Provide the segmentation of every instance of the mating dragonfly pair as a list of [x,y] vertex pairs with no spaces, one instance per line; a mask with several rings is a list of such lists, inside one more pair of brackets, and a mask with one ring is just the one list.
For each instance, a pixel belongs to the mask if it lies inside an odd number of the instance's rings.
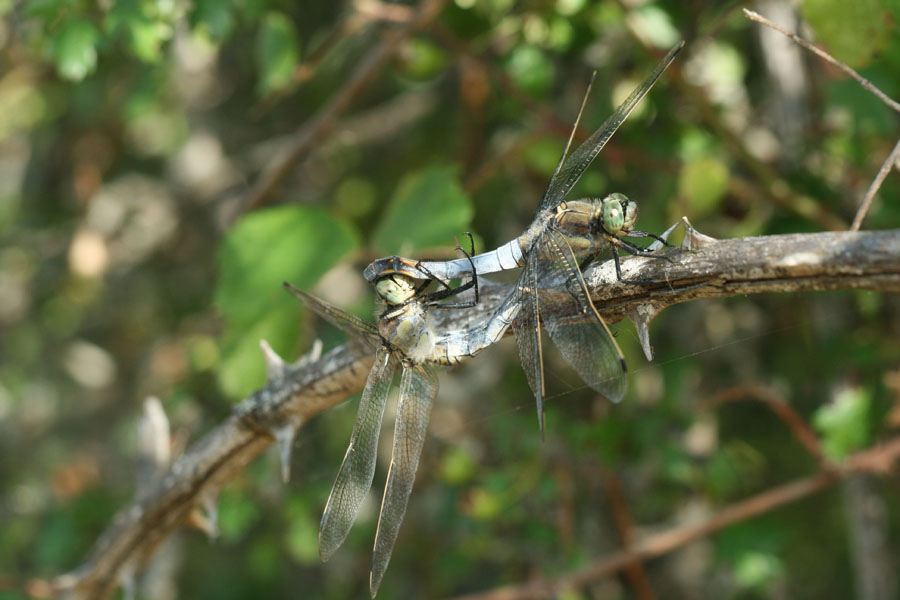
[[[541,322],[562,354],[587,385],[615,403],[623,399],[626,389],[626,364],[620,348],[592,302],[581,270],[603,250],[611,247],[618,279],[622,280],[618,249],[637,254],[652,252],[665,244],[665,238],[634,229],[638,205],[618,192],[601,199],[565,200],[568,194],[610,138],[665,71],[683,46],[683,41],[672,48],[654,70],[585,142],[568,156],[578,119],[529,228],[521,236],[490,252],[448,261],[416,261],[394,256],[370,263],[364,274],[386,306],[376,326],[288,284],[284,285],[306,306],[369,347],[376,356],[364,388],[350,442],[326,506],[320,528],[319,547],[321,559],[328,560],[345,539],[373,481],[379,436],[386,400],[395,372],[402,369],[392,456],[379,517],[370,576],[370,591],[374,598],[389,561],[406,509],[425,437],[432,403],[438,392],[436,365],[453,365],[497,342],[512,325],[526,376],[536,399],[540,426],[543,433],[545,393]],[[435,331],[428,312],[436,308],[464,308],[478,301],[478,276],[518,268],[523,270],[511,293],[481,321],[461,331]],[[446,299],[471,289],[475,300],[448,304]],[[651,237],[657,240],[647,248],[640,248],[624,238]],[[439,284],[436,291],[426,292],[433,282]],[[452,289],[452,279],[466,282]],[[552,301],[545,301],[545,293],[553,293]]]

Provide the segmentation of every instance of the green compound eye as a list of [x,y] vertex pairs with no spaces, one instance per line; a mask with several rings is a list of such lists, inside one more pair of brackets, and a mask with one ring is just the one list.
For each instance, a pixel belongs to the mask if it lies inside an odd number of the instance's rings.
[[623,205],[623,201],[627,203],[627,198],[621,194],[615,193],[608,196],[602,201],[601,214],[601,224],[604,230],[612,234],[618,233],[623,227],[625,223],[625,211]]

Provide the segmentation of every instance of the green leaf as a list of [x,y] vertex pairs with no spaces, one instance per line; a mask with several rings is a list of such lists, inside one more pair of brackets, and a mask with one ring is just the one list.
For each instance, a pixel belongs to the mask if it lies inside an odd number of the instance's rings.
[[267,93],[284,87],[292,81],[293,72],[299,61],[299,45],[295,28],[289,18],[282,13],[270,12],[264,17],[257,41],[257,65],[261,75],[258,84],[258,90],[262,93]]
[[300,564],[312,566],[321,564],[318,551],[318,538],[319,520],[313,516],[311,512],[298,503],[294,503],[288,510],[289,524],[285,533],[285,541],[289,554]]
[[870,403],[870,396],[862,388],[848,388],[839,392],[832,402],[819,408],[814,415],[814,425],[823,434],[823,446],[826,453],[834,459],[840,459],[854,451],[865,446],[869,438],[868,418]]
[[197,0],[194,5],[194,9],[190,17],[190,21],[196,33],[207,36],[210,41],[218,44],[223,42],[232,34],[234,27],[233,2],[225,0]]
[[28,0],[24,5],[24,15],[28,17],[39,17],[46,20],[49,20],[58,15],[69,4],[64,0]]
[[507,64],[506,69],[517,85],[536,96],[542,96],[548,91],[552,83],[554,74],[553,64],[543,51],[539,47],[528,45],[520,45],[515,48],[511,54]]
[[730,173],[727,165],[718,159],[711,156],[706,156],[685,163],[680,171],[678,184],[680,196],[688,200],[694,217],[711,213],[716,207],[727,191],[730,178]]
[[426,79],[434,76],[445,67],[447,60],[446,54],[440,47],[424,39],[412,38],[404,46],[402,67],[405,74],[410,77],[417,79]]
[[745,588],[763,588],[773,582],[784,574],[784,569],[780,560],[776,554],[756,551],[749,551],[740,556],[734,568],[734,576],[739,585]]
[[169,21],[171,16],[161,14],[148,5],[136,2],[119,1],[115,3],[107,15],[104,26],[107,33],[121,30],[126,37],[133,53],[144,62],[151,63],[157,62],[161,56],[160,50],[164,42],[171,38],[174,29]]
[[858,67],[866,65],[876,53],[880,51],[889,40],[892,24],[885,11],[884,3],[880,0],[804,0],[802,7],[803,14],[815,31],[818,38],[835,58],[851,66]]
[[411,252],[418,249],[449,245],[454,236],[459,236],[468,226],[473,215],[473,207],[470,199],[461,188],[455,169],[448,166],[432,166],[407,177],[401,182],[373,236],[374,245],[379,251],[387,254]]
[[218,503],[218,525],[223,541],[230,542],[238,540],[245,535],[249,528],[259,521],[261,514],[256,501],[236,491],[227,491],[220,495]]
[[96,46],[99,35],[97,28],[89,21],[82,19],[74,19],[65,22],[57,35],[53,45],[53,54],[60,76],[68,80],[79,81],[95,70],[97,62],[97,55]]
[[[266,340],[279,355],[286,357],[292,348],[300,330],[302,307],[290,297],[292,304],[286,305],[287,300],[280,299],[276,302],[281,306],[273,307],[256,322],[246,324],[230,321],[226,322],[226,332],[221,344],[222,348],[222,358],[218,366],[217,379],[222,390],[232,398],[243,398],[264,384],[266,374],[263,360],[259,345],[260,340]],[[286,297],[287,295],[279,285],[278,287]]]
[[296,337],[301,311],[295,300],[282,289],[281,282],[287,281],[308,289],[325,273],[359,245],[355,231],[343,221],[336,220],[321,209],[295,206],[288,206],[254,212],[242,219],[223,241],[218,258],[220,274],[213,301],[223,315],[226,325],[218,380],[226,392],[237,397],[245,395],[264,381],[264,368],[257,344],[261,338],[267,339],[277,352],[285,353],[292,348],[292,339]]
[[131,49],[138,58],[149,63],[156,63],[160,57],[160,51],[162,44],[172,36],[172,27],[164,22],[146,19],[129,22]]

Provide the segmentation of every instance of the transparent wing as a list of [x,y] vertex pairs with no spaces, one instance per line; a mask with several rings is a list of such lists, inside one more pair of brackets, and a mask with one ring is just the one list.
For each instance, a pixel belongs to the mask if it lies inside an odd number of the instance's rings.
[[544,417],[545,391],[539,311],[539,297],[537,291],[537,247],[533,245],[523,272],[519,279],[517,292],[520,305],[518,316],[513,323],[514,330],[520,357],[529,385],[535,395],[540,428],[543,436],[545,422]]
[[541,316],[551,338],[564,357],[575,369],[584,382],[611,401],[618,402],[624,397],[627,385],[626,364],[620,348],[591,300],[574,252],[564,237],[557,231],[549,229],[542,236],[543,252],[535,252],[537,271],[544,271],[545,290],[540,293],[545,297],[542,305]]
[[348,448],[326,505],[320,526],[319,539],[319,552],[322,560],[326,562],[344,541],[371,486],[375,468],[378,441],[386,399],[396,367],[397,361],[383,348],[378,349],[373,367],[369,374],[360,402],[356,420]]
[[370,346],[380,345],[380,337],[376,326],[354,315],[328,303],[285,281],[282,285],[308,308],[353,338],[360,338],[368,342]]
[[602,125],[584,142],[576,149],[550,181],[539,206],[538,211],[555,206],[562,201],[580,179],[583,173],[617,130],[652,87],[667,68],[684,45],[683,40],[675,45],[655,68]]
[[436,375],[428,366],[418,365],[403,368],[391,464],[388,475],[376,535],[370,578],[370,592],[375,596],[389,562],[399,529],[404,517],[427,430],[432,403],[438,393],[438,383]]

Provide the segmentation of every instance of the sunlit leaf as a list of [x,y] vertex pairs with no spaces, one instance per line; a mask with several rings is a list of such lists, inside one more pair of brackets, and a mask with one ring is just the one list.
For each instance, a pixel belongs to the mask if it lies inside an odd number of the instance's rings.
[[475,475],[477,471],[478,465],[469,452],[462,448],[457,447],[453,447],[448,449],[443,461],[440,466],[439,473],[443,480],[452,485],[458,485],[463,483]]
[[225,318],[226,328],[218,379],[229,394],[237,396],[245,394],[263,382],[263,365],[258,348],[259,338],[266,338],[275,350],[283,353],[291,348],[291,339],[295,337],[301,311],[296,301],[283,291],[281,283],[287,281],[308,289],[326,272],[357,246],[357,236],[349,225],[330,216],[322,209],[294,206],[286,206],[252,213],[241,220],[230,232],[222,244],[219,254],[219,278],[213,301]]
[[404,73],[412,78],[423,79],[432,77],[445,66],[447,59],[446,53],[435,44],[420,38],[413,38],[406,43],[401,56],[403,60],[402,64]]
[[172,31],[171,26],[162,22],[150,20],[138,20],[131,23],[130,31],[131,47],[136,56],[146,62],[154,62],[159,60],[162,44],[171,37]]
[[688,202],[694,217],[707,214],[714,210],[727,191],[730,178],[728,166],[716,157],[706,156],[684,163],[680,172],[678,182],[680,196]]
[[59,74],[66,79],[77,81],[82,79],[95,70],[97,62],[97,53],[96,46],[99,34],[97,28],[89,21],[81,19],[74,19],[65,22],[54,40],[53,53]]
[[137,57],[146,62],[151,63],[157,62],[161,57],[160,51],[163,43],[172,37],[173,29],[171,23],[155,11],[143,4],[135,2],[116,2],[108,14],[103,25],[107,32],[121,32],[127,40],[132,51]]
[[814,415],[814,426],[823,434],[823,446],[826,453],[831,457],[837,459],[843,458],[852,452],[865,446],[869,438],[869,428],[868,421],[870,401],[869,393],[860,388],[845,388],[836,394],[835,398],[831,403],[821,406]]
[[738,560],[734,570],[735,579],[742,586],[748,588],[758,588],[770,583],[783,574],[783,568],[781,562],[777,556],[771,553],[755,552],[745,552]]
[[554,69],[552,62],[540,48],[530,45],[519,45],[512,51],[506,66],[506,70],[518,86],[537,96],[545,94],[549,89],[553,81]]
[[472,202],[462,189],[454,169],[446,166],[433,166],[407,177],[401,182],[373,236],[374,245],[381,253],[390,254],[437,246],[451,246],[454,236],[460,236],[467,229],[473,214]]
[[828,47],[829,52],[839,60],[855,67],[863,66],[869,62],[873,56],[884,47],[894,26],[887,17],[883,3],[879,0],[856,0],[849,2],[842,0],[804,0],[802,7],[803,14],[815,31],[819,40]]
[[190,16],[191,23],[195,30],[208,38],[213,42],[220,43],[227,39],[234,30],[234,18],[232,2],[227,0],[197,0],[194,4],[194,9]]
[[295,28],[289,18],[282,13],[270,12],[263,20],[257,40],[256,60],[260,75],[258,86],[259,92],[266,93],[282,88],[292,81],[293,72],[299,61],[299,45]]

